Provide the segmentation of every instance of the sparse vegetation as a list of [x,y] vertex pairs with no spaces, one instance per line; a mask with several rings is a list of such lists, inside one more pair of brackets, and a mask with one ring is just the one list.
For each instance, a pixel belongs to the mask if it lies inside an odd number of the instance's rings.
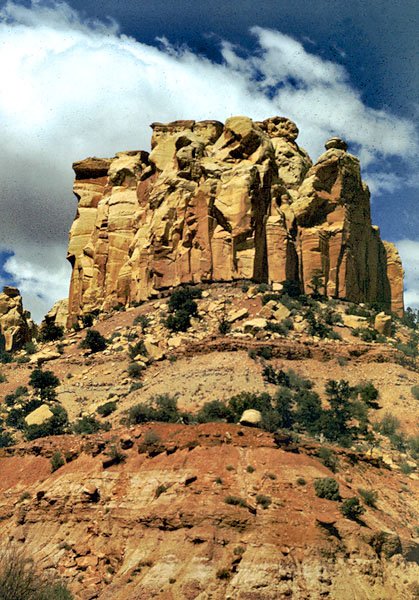
[[58,405],[58,406],[51,407],[52,417],[40,425],[30,425],[25,428],[25,435],[27,440],[33,440],[42,437],[53,435],[61,435],[65,433],[68,422],[68,414],[62,406]]
[[183,287],[175,290],[171,295],[169,301],[169,314],[165,322],[166,327],[173,332],[177,332],[186,331],[191,325],[190,317],[196,317],[198,313],[198,306],[194,299],[202,297],[202,292],[199,288],[187,287]]
[[231,495],[225,497],[224,502],[229,505],[235,506],[239,506],[245,508],[247,508],[247,502],[242,498],[237,496]]
[[365,511],[365,509],[360,503],[358,498],[354,497],[353,498],[349,498],[343,501],[340,509],[343,515],[347,518],[353,520],[358,520]]
[[43,323],[40,329],[39,334],[39,339],[41,342],[56,341],[62,338],[64,334],[64,330],[63,327],[59,326],[52,322],[48,321]]
[[104,336],[98,331],[94,329],[88,329],[85,337],[83,341],[81,342],[80,347],[84,349],[87,349],[91,351],[91,353],[96,353],[105,350],[107,346],[107,342]]
[[415,385],[411,387],[411,392],[413,396],[416,400],[419,400],[419,385]]
[[36,567],[35,561],[21,550],[14,547],[11,547],[0,556],[0,596],[2,600],[71,600],[74,598],[63,582],[51,576],[46,575],[38,571]]
[[52,456],[50,460],[51,464],[51,468],[52,472],[54,472],[60,468],[65,465],[65,460],[61,453],[57,450]]
[[337,471],[339,461],[335,453],[328,448],[324,447],[321,447],[317,454],[321,462],[334,473]]
[[79,419],[73,424],[72,428],[75,434],[91,434],[96,433],[103,428],[102,424],[93,416],[84,416]]
[[378,500],[378,495],[376,491],[360,488],[359,487],[358,492],[362,499],[365,504],[373,508],[376,508],[377,498]]
[[265,495],[261,494],[260,494],[256,496],[256,503],[262,507],[264,509],[268,509],[272,502],[271,498]]
[[172,423],[181,422],[188,422],[188,415],[179,411],[177,407],[177,401],[176,396],[172,396],[169,394],[162,394],[154,397],[145,403],[140,403],[132,407],[128,412],[128,424],[136,424],[154,421],[159,422],[168,422]]
[[109,401],[99,406],[96,411],[101,417],[106,417],[113,413],[116,410],[117,406],[116,401]]
[[314,486],[316,495],[320,498],[336,501],[340,500],[339,488],[339,484],[335,479],[327,477],[328,478],[319,478],[314,481]]
[[141,365],[136,362],[132,362],[128,365],[127,372],[129,376],[130,377],[134,379],[140,379],[142,375],[145,367]]

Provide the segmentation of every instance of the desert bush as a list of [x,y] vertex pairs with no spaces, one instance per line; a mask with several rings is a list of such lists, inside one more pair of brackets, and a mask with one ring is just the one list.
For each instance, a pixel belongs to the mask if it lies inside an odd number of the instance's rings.
[[143,333],[146,331],[150,324],[150,318],[145,315],[137,315],[133,321],[133,325],[140,325]]
[[146,357],[148,353],[145,346],[144,340],[139,340],[136,344],[133,345],[129,345],[129,347],[128,352],[131,359],[135,359],[136,356],[139,355]]
[[331,500],[336,501],[340,500],[339,488],[339,484],[335,479],[327,477],[328,478],[319,478],[314,481],[314,486],[316,495],[320,498],[323,498]]
[[15,443],[15,441],[11,433],[7,431],[3,430],[0,426],[0,448],[5,448],[11,446]]
[[360,488],[359,487],[358,491],[364,503],[368,506],[375,508],[377,503],[378,495],[376,491]]
[[65,465],[65,460],[61,453],[57,450],[52,456],[50,460],[52,473],[53,472]]
[[186,287],[182,288],[179,288],[171,294],[168,305],[170,313],[165,321],[165,325],[169,330],[174,332],[185,331],[191,326],[190,317],[198,315],[198,307],[194,299],[202,297],[202,292],[199,288]]
[[365,512],[365,508],[361,505],[358,498],[355,497],[344,500],[340,508],[343,515],[347,518],[353,520],[358,520],[363,513]]
[[416,400],[419,400],[419,385],[415,385],[411,387],[411,392],[413,396]]
[[281,335],[287,335],[292,327],[293,323],[291,319],[287,318],[280,322],[270,321],[267,322],[266,330],[273,333],[277,333]]
[[218,330],[221,335],[224,335],[230,332],[231,328],[231,323],[223,316],[219,321]]
[[322,463],[334,473],[337,471],[338,466],[339,462],[336,453],[325,447],[322,447],[318,449],[317,455]]
[[415,467],[411,465],[405,461],[402,461],[399,465],[400,469],[403,474],[408,475],[415,471]]
[[152,398],[146,403],[140,403],[130,408],[128,412],[128,424],[138,424],[152,421],[169,422],[173,423],[188,420],[188,415],[179,411],[177,407],[177,401],[176,396],[172,396],[169,394],[161,394]]
[[0,350],[0,363],[5,364],[11,363],[13,360],[13,355],[9,352],[4,351]]
[[304,387],[295,393],[295,398],[296,408],[294,417],[295,421],[301,429],[306,430],[313,435],[319,432],[320,425],[319,424],[323,414],[320,397],[317,393]]
[[25,345],[24,348],[26,353],[31,355],[35,353],[37,350],[36,344],[32,341],[28,341]]
[[0,383],[4,383],[7,382],[7,378],[5,374],[1,373],[0,374]]
[[262,414],[269,413],[272,409],[272,401],[271,396],[267,393],[256,394],[251,392],[241,392],[241,393],[232,397],[227,401],[227,405],[234,415],[234,420],[239,420],[243,412],[248,409],[252,409],[259,410]]
[[43,342],[54,341],[61,339],[64,335],[64,331],[63,327],[56,325],[52,322],[44,322],[40,328],[39,333],[39,340]]
[[260,494],[256,496],[256,503],[262,507],[263,509],[267,509],[271,504],[272,502],[271,498],[265,495],[261,494]]
[[224,502],[229,505],[242,507],[247,508],[247,502],[242,498],[237,496],[231,495],[228,496],[224,498]]
[[83,416],[83,417],[74,422],[72,426],[73,432],[77,434],[91,434],[96,433],[102,429],[101,423],[93,416]]
[[223,402],[216,400],[207,402],[203,405],[199,411],[196,416],[197,422],[201,423],[223,421],[232,422],[234,419],[234,414],[228,406]]
[[113,413],[116,410],[117,406],[116,401],[109,401],[99,406],[96,410],[97,413],[102,417],[106,417]]
[[355,393],[360,396],[361,400],[368,406],[374,408],[379,407],[376,401],[379,397],[379,393],[377,389],[370,380],[366,382],[362,382],[355,387]]
[[394,435],[400,426],[400,421],[392,414],[387,412],[380,421],[375,424],[375,429],[381,434],[386,436],[390,436]]
[[0,558],[0,596],[1,600],[71,600],[74,598],[63,582],[53,577],[39,572],[36,568],[35,561],[25,554],[22,550],[11,547],[2,554]]
[[127,369],[128,376],[135,379],[137,379],[141,378],[143,372],[145,368],[145,367],[135,362],[131,362],[128,366]]
[[41,399],[46,400],[54,400],[56,395],[54,389],[60,384],[60,380],[55,375],[52,371],[44,371],[39,368],[35,368],[31,373],[29,380],[29,384],[33,387],[35,392],[39,395]]
[[18,386],[14,392],[10,394],[7,394],[4,399],[7,406],[13,406],[17,401],[21,401],[22,397],[26,396],[28,394],[28,390],[27,387],[23,386]]
[[106,455],[112,460],[113,464],[120,464],[126,461],[126,454],[122,452],[122,451],[118,445],[112,444],[114,445],[111,445]]
[[28,441],[51,435],[60,435],[64,434],[68,423],[68,416],[66,410],[60,406],[51,407],[51,409],[53,416],[43,424],[39,425],[30,425],[25,428],[25,436]]
[[107,341],[105,337],[98,331],[94,329],[88,329],[85,337],[82,341],[80,345],[81,348],[90,350],[92,354],[98,352],[105,350],[107,346]]

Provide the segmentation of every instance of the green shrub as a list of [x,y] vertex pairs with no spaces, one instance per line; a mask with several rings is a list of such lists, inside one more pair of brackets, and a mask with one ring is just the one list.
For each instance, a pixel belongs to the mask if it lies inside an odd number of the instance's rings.
[[0,426],[0,448],[5,448],[14,445],[15,441],[13,437],[10,432],[3,430]]
[[297,484],[303,486],[307,484],[306,480],[302,477],[298,477],[296,481]]
[[403,474],[408,475],[415,471],[415,467],[414,467],[406,462],[404,461],[399,464],[400,469]]
[[38,572],[35,565],[35,561],[21,550],[13,547],[11,547],[0,556],[0,598],[3,600],[72,600],[73,597],[63,582],[51,576]]
[[169,309],[169,314],[165,322],[166,327],[173,332],[185,331],[189,328],[191,323],[190,320],[191,317],[196,317],[198,313],[198,307],[193,298],[202,298],[202,292],[199,288],[187,287],[176,289],[171,295],[168,303]]
[[229,505],[242,507],[247,508],[247,502],[243,499],[239,497],[231,495],[225,497],[224,502]]
[[96,433],[102,429],[101,423],[93,416],[84,416],[79,419],[73,424],[72,428],[74,433],[79,434],[91,434]]
[[293,325],[292,319],[287,318],[280,322],[270,321],[267,322],[266,330],[273,333],[277,333],[281,335],[287,335]]
[[53,455],[50,460],[51,464],[51,468],[52,472],[53,472],[65,465],[65,460],[61,453],[58,451],[53,454]]
[[416,400],[419,400],[419,385],[415,385],[411,388],[411,392],[413,396]]
[[369,406],[377,409],[378,405],[376,401],[379,397],[379,393],[377,389],[370,380],[366,382],[363,382],[355,386],[355,393],[359,395],[362,401],[366,403],[368,407]]
[[106,453],[108,457],[112,460],[113,464],[120,464],[126,461],[126,454],[122,452],[120,448],[116,445],[115,444],[110,446],[110,450]]
[[41,342],[55,341],[60,339],[64,336],[64,331],[63,327],[56,325],[52,322],[44,322],[41,326],[39,333],[39,338]]
[[36,344],[32,341],[28,341],[25,345],[24,348],[26,353],[31,355],[35,353],[37,350]]
[[109,401],[99,406],[96,410],[96,411],[100,416],[105,417],[109,416],[111,414],[116,410],[117,406],[116,401]]
[[365,508],[361,505],[358,498],[355,497],[344,500],[340,508],[343,515],[347,518],[353,520],[358,520],[363,513],[365,512]]
[[30,441],[42,437],[53,435],[60,435],[64,434],[68,423],[68,416],[66,410],[60,406],[51,407],[52,417],[44,423],[40,425],[30,425],[25,428],[25,438]]
[[368,506],[373,507],[371,508],[376,508],[377,498],[378,500],[378,495],[376,491],[360,488],[358,488],[358,491],[364,503]]
[[252,473],[256,470],[255,469],[252,465],[248,465],[246,468],[246,472],[251,474]]
[[0,383],[4,383],[7,382],[7,376],[2,373],[0,373]]
[[272,502],[271,498],[265,495],[261,494],[260,494],[256,496],[256,503],[261,506],[262,506],[263,509],[267,509],[271,504]]
[[387,412],[380,421],[375,424],[375,429],[383,435],[390,436],[394,435],[400,426],[400,421],[393,415]]
[[257,394],[249,392],[241,392],[241,393],[232,397],[227,401],[227,405],[234,415],[234,420],[237,421],[241,418],[243,412],[248,409],[252,409],[259,410],[263,415],[270,412],[272,409],[272,400],[270,395],[266,393]]
[[60,385],[60,380],[55,375],[52,371],[44,371],[39,368],[37,368],[32,371],[29,379],[29,383],[34,389],[37,394],[44,400],[55,400],[55,393],[54,388]]
[[229,569],[225,568],[221,568],[217,570],[216,575],[217,579],[224,580],[229,579],[231,576],[231,572]]
[[145,368],[145,367],[141,365],[136,362],[132,362],[128,365],[127,372],[130,378],[139,379],[142,375]]
[[86,334],[84,339],[80,345],[81,348],[90,350],[92,354],[98,352],[105,350],[107,346],[107,342],[105,337],[98,331],[94,329],[89,329]]
[[130,425],[143,423],[153,421],[174,423],[188,420],[188,414],[179,412],[177,405],[177,401],[176,396],[172,396],[169,394],[161,394],[152,398],[146,403],[140,403],[130,408],[128,412],[128,422]]
[[0,363],[5,364],[11,363],[13,360],[13,356],[11,353],[4,351],[0,351]]
[[143,333],[145,332],[150,325],[150,318],[145,315],[137,315],[133,321],[133,325],[140,325]]
[[339,488],[339,484],[336,480],[332,478],[327,477],[325,478],[319,478],[314,481],[314,486],[316,495],[320,498],[324,498],[330,500],[336,501],[340,500]]
[[339,462],[337,456],[334,452],[329,449],[325,447],[321,447],[318,451],[317,455],[322,463],[334,473],[337,471],[338,466]]
[[224,335],[230,332],[231,328],[231,323],[223,316],[219,322],[218,328],[219,334]]
[[203,405],[199,411],[196,416],[197,421],[200,423],[223,421],[232,422],[234,419],[234,414],[229,407],[227,407],[225,403],[217,400],[207,402]]
[[129,347],[128,352],[131,359],[135,359],[136,356],[140,355],[145,357],[149,354],[148,353],[145,346],[144,340],[140,340],[140,341],[133,345],[129,345]]

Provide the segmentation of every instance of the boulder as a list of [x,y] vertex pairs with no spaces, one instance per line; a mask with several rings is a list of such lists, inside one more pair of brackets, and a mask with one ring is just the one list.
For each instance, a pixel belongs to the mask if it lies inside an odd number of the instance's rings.
[[240,419],[240,424],[245,425],[257,427],[262,423],[262,416],[261,412],[255,409],[246,409],[243,413]]
[[30,312],[23,310],[22,298],[18,289],[11,286],[5,286],[0,294],[0,351],[12,352],[20,349],[36,335],[36,326],[30,318]]
[[52,418],[53,414],[48,405],[43,404],[30,413],[25,417],[25,421],[28,426],[33,425],[40,425]]
[[249,313],[248,314],[248,309],[244,308],[242,308],[228,314],[226,321],[231,324],[237,321],[247,317]]
[[247,321],[243,324],[244,332],[247,333],[256,331],[261,329],[265,329],[267,325],[267,321],[266,318],[263,318],[257,317],[255,318]]
[[379,333],[387,337],[390,337],[392,333],[392,320],[391,316],[383,312],[380,313],[375,316],[374,329]]
[[360,316],[343,314],[342,319],[344,326],[355,329],[368,329],[369,325],[367,318]]

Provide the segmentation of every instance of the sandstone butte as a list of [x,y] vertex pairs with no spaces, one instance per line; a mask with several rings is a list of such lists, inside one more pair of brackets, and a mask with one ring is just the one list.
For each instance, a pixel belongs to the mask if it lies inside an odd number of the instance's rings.
[[326,150],[314,165],[308,155],[296,142],[298,128],[292,121],[277,116],[258,123],[245,116],[235,116],[222,123],[211,120],[197,122],[189,120],[152,124],[151,152],[131,151],[118,153],[113,159],[88,158],[73,165],[76,176],[74,190],[78,203],[77,215],[70,231],[68,259],[73,267],[69,298],[69,327],[82,314],[95,309],[107,310],[116,305],[127,306],[154,296],[160,290],[186,283],[248,279],[270,283],[298,282],[302,293],[310,293],[313,276],[321,274],[326,296],[361,302],[379,303],[399,315],[403,313],[403,272],[396,246],[381,240],[378,228],[371,223],[369,190],[361,177],[359,160],[347,152],[346,142],[334,137],[326,143]]

